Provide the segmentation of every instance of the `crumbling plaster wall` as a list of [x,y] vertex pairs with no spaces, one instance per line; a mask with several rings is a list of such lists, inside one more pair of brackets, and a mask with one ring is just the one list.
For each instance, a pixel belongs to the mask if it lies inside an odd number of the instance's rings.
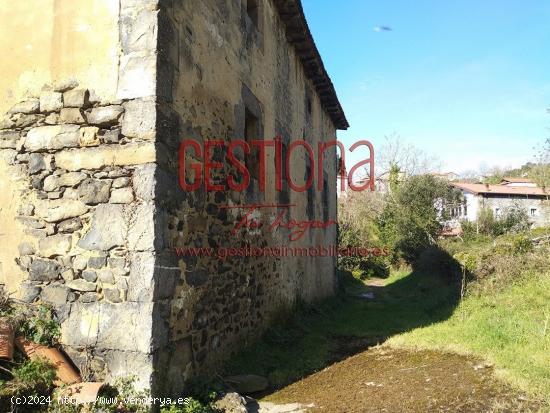
[[118,62],[119,54],[119,32],[118,21],[120,5],[119,0],[28,0],[22,1],[0,0],[0,52],[4,62],[0,79],[0,113],[4,113],[14,104],[29,96],[38,96],[43,86],[71,79],[76,79],[94,90],[102,101],[114,99],[117,92]]

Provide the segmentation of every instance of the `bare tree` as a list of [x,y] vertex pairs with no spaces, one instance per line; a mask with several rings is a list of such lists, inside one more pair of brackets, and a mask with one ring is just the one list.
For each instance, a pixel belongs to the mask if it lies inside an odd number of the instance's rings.
[[416,175],[440,170],[441,166],[440,160],[436,157],[428,154],[403,139],[396,132],[385,136],[385,141],[378,153],[377,160],[378,158],[377,169],[377,176],[390,172],[393,169],[398,168],[400,172],[408,176]]
[[533,178],[539,186],[549,188],[550,186],[550,138],[547,138],[545,142],[538,147],[535,157],[535,165],[532,171]]

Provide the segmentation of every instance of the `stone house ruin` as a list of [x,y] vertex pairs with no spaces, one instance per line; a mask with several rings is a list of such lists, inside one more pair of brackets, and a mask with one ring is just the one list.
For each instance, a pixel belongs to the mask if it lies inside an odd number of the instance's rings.
[[[209,370],[261,333],[273,317],[291,308],[299,300],[312,301],[332,294],[336,289],[335,257],[277,256],[226,257],[176,254],[175,247],[259,247],[289,245],[288,230],[231,232],[243,211],[223,207],[255,203],[296,205],[287,210],[286,219],[336,219],[336,149],[326,150],[323,165],[324,191],[292,192],[286,185],[278,192],[273,184],[275,170],[273,149],[266,149],[267,186],[263,193],[254,179],[249,191],[183,191],[178,184],[178,148],[185,138],[199,141],[282,137],[284,149],[295,139],[305,139],[316,150],[318,142],[336,139],[336,130],[349,126],[309,31],[299,0],[70,0],[28,0],[8,3],[0,11],[0,50],[9,65],[3,65],[0,80],[0,156],[1,207],[0,216],[0,284],[16,298],[29,303],[43,302],[53,306],[61,323],[63,348],[88,379],[111,379],[118,376],[138,375],[140,387],[151,387],[154,395],[180,392],[186,379]],[[336,244],[336,227],[311,230],[291,245],[298,247]],[[313,168],[299,150],[291,159],[291,178],[300,183]],[[266,222],[273,219],[278,210],[262,208],[255,217]],[[217,180],[233,172],[226,167],[213,175]]]

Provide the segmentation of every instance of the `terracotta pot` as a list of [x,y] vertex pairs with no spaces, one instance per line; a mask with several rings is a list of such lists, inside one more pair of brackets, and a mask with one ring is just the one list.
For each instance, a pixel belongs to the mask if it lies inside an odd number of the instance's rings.
[[12,323],[6,319],[0,319],[0,359],[5,359],[12,360],[13,356],[14,344],[14,329]]
[[22,337],[16,337],[15,342],[18,349],[31,359],[44,358],[50,362],[56,367],[57,375],[56,385],[65,384],[72,384],[81,382],[82,380],[79,374],[62,353],[56,348],[48,347],[26,340]]
[[96,402],[98,394],[101,389],[104,385],[104,383],[96,382],[84,382],[71,385],[62,389],[58,392],[58,396],[62,398],[68,398],[68,402],[72,404],[85,404],[92,403]]

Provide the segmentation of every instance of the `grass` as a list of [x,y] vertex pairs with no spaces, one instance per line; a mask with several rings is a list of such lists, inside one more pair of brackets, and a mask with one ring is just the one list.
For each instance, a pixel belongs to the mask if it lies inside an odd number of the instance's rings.
[[[438,251],[439,257],[431,257],[412,271],[393,272],[381,287],[367,289],[374,292],[376,298],[371,301],[356,298],[357,294],[366,291],[367,287],[352,277],[347,278],[345,284],[346,293],[312,307],[303,306],[294,317],[271,328],[258,343],[237,355],[227,366],[226,373],[252,373],[267,376],[274,390],[322,369],[340,359],[386,339],[389,346],[448,351],[480,357],[494,364],[498,374],[507,381],[531,395],[550,402],[550,273],[548,269],[548,252],[540,250],[517,256],[511,255],[499,242],[509,243],[508,237],[501,240],[474,240],[471,245],[461,245],[455,250],[472,253],[481,269],[491,264],[494,268],[480,279],[473,279],[465,297],[459,301],[460,285],[446,274],[452,273],[455,262],[446,252]],[[346,343],[357,342],[357,338],[365,338],[362,348],[346,347]],[[440,264],[446,261],[451,262],[451,267]]]
[[550,400],[550,273],[527,273],[503,289],[497,291],[492,295],[474,294],[465,298],[448,320],[398,335],[389,340],[389,345],[430,349],[441,349],[480,356],[493,363],[502,377],[531,394]]
[[356,298],[357,294],[366,291],[366,287],[360,282],[349,277],[345,281],[346,294],[328,300],[312,307],[304,306],[288,321],[279,323],[265,333],[261,341],[237,355],[226,365],[226,373],[240,373],[259,374],[267,377],[274,388],[279,388],[289,383],[322,369],[336,360],[353,353],[353,349],[341,350],[342,344],[358,338],[369,339],[365,342],[375,344],[384,341],[387,337],[440,321],[449,317],[455,307],[457,300],[455,289],[447,279],[418,272],[411,272],[400,271],[392,274],[384,288],[379,288],[374,291],[376,299],[372,301]]

